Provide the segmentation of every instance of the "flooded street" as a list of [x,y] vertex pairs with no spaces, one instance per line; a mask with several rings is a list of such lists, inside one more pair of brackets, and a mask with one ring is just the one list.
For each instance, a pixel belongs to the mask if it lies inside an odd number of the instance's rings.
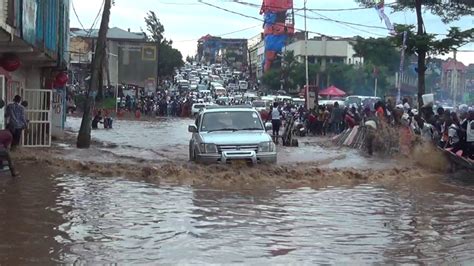
[[[53,178],[35,178],[2,184],[0,191],[0,213],[3,218],[0,227],[0,264],[13,265],[21,263],[103,263],[120,262],[125,264],[154,262],[164,264],[193,263],[197,264],[212,263],[368,263],[444,263],[474,260],[474,184],[464,183],[462,188],[434,180],[424,180],[411,186],[386,188],[382,186],[364,185],[349,187],[314,189],[309,188],[287,189],[223,190],[184,186],[155,185],[139,182],[71,176]],[[47,195],[43,190],[51,190]]]
[[[353,185],[342,185],[327,183],[318,187],[298,186],[291,188],[270,184],[243,188],[239,186],[219,187],[170,183],[157,183],[120,176],[104,178],[77,173],[59,174],[38,169],[15,181],[4,175],[0,176],[0,259],[0,265],[69,263],[92,264],[118,262],[122,264],[235,264],[318,264],[417,263],[436,264],[474,261],[474,180],[458,177],[454,178],[426,175],[408,180],[388,182],[359,182]],[[178,164],[187,161],[187,144],[189,137],[185,130],[191,120],[164,120],[157,122],[117,122],[114,131],[93,131],[93,139],[101,143],[100,150],[121,158],[133,158],[158,163],[162,161]],[[384,172],[391,163],[378,159],[368,159],[353,151],[321,148],[308,138],[300,148],[281,148],[279,161],[282,165],[314,161],[326,169],[345,167],[359,169],[370,168]],[[108,163],[111,157],[102,157],[100,152],[83,159],[87,151],[77,152],[63,142],[64,149],[70,149],[68,160],[103,160]],[[203,167],[196,175],[202,175],[207,168],[213,178],[224,178],[215,169]],[[68,125],[71,130],[78,130],[79,119],[69,119]],[[258,175],[261,168],[256,168],[247,173]],[[19,169],[25,173],[31,172],[27,168]],[[323,173],[314,172],[314,179]]]
[[[174,119],[170,118],[156,121],[115,121],[113,130],[97,130],[92,132],[92,138],[97,141],[104,144],[101,150],[114,154],[120,157],[128,157],[139,158],[144,160],[173,162],[178,161],[182,162],[187,161],[189,157],[188,150],[191,134],[187,131],[188,125],[195,122],[190,119]],[[366,168],[383,169],[392,163],[379,159],[365,158],[359,155],[358,151],[347,149],[343,150],[337,149],[325,149],[315,144],[313,138],[309,137],[300,140],[300,147],[278,147],[278,163],[283,164],[313,162],[318,161],[324,164],[328,167],[334,168],[349,167],[362,169]],[[70,117],[67,122],[68,129],[72,132],[78,132],[81,119]],[[89,159],[97,159],[93,157]]]

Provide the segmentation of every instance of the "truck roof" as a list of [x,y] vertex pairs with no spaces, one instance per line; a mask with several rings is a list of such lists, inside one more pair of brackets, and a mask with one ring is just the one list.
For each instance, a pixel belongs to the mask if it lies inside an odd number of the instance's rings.
[[215,112],[230,111],[228,112],[247,111],[255,111],[255,110],[252,106],[244,105],[240,105],[236,106],[209,106],[204,112],[204,113]]

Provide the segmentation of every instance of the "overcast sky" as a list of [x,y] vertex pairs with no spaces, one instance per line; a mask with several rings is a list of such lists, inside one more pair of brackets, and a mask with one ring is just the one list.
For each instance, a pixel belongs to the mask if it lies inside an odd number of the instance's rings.
[[[109,27],[118,27],[136,32],[146,28],[144,20],[147,11],[151,10],[155,11],[165,28],[165,37],[174,41],[174,46],[182,52],[183,56],[196,54],[197,39],[207,34],[232,38],[252,38],[262,31],[262,23],[258,20],[231,13],[209,6],[200,3],[196,0],[115,0],[115,5],[111,11],[111,19]],[[351,37],[357,35],[368,37],[380,37],[387,36],[388,31],[384,29],[350,26],[330,21],[308,19],[308,30],[331,36],[338,36]],[[316,17],[326,16],[330,19],[379,27],[385,27],[374,9],[332,12],[326,11],[318,11],[318,15],[309,11],[307,16]],[[82,25],[87,29],[91,27],[103,1],[97,0],[72,0]],[[223,8],[258,18],[262,18],[259,14],[259,8],[235,3],[230,0],[202,0]],[[308,0],[308,9],[333,9],[358,7],[353,0]],[[425,13],[425,24],[428,32],[441,34],[446,33],[448,26],[442,23],[438,17]],[[416,15],[411,12],[401,12],[392,14],[390,8],[385,9],[393,23],[408,24],[416,24]],[[474,64],[474,42],[464,46],[459,50],[469,50],[473,52],[464,52],[458,53],[458,59],[466,64]],[[466,29],[474,27],[474,17],[470,16],[462,19],[449,25]],[[77,17],[71,9],[71,27],[82,28]],[[296,29],[304,29],[304,18],[296,15]],[[260,5],[262,0],[242,0],[240,1]],[[295,0],[295,8],[303,8],[303,0]],[[303,14],[303,11],[297,11],[296,14]],[[99,28],[100,20],[95,27]]]

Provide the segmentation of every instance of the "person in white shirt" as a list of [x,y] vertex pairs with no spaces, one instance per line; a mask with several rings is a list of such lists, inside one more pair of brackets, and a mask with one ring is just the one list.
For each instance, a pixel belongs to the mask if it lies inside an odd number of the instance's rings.
[[280,132],[282,114],[281,109],[280,111],[278,103],[274,103],[270,114],[272,122],[273,135],[276,143],[278,144],[279,130]]
[[403,99],[402,104],[403,102],[403,108],[406,113],[408,113],[411,109],[411,107],[409,103],[408,104],[408,99],[404,98],[406,99]]

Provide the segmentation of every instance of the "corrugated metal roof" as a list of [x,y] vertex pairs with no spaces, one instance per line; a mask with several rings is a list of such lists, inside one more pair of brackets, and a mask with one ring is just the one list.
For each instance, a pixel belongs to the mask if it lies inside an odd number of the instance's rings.
[[[113,39],[132,40],[145,40],[147,36],[143,33],[130,32],[119,28],[117,27],[112,27],[114,28],[109,28],[107,35],[108,40],[109,39]],[[74,37],[96,38],[98,37],[99,29],[92,29],[92,30],[89,35],[89,31],[81,30],[83,29],[73,30],[71,28],[71,36]]]

